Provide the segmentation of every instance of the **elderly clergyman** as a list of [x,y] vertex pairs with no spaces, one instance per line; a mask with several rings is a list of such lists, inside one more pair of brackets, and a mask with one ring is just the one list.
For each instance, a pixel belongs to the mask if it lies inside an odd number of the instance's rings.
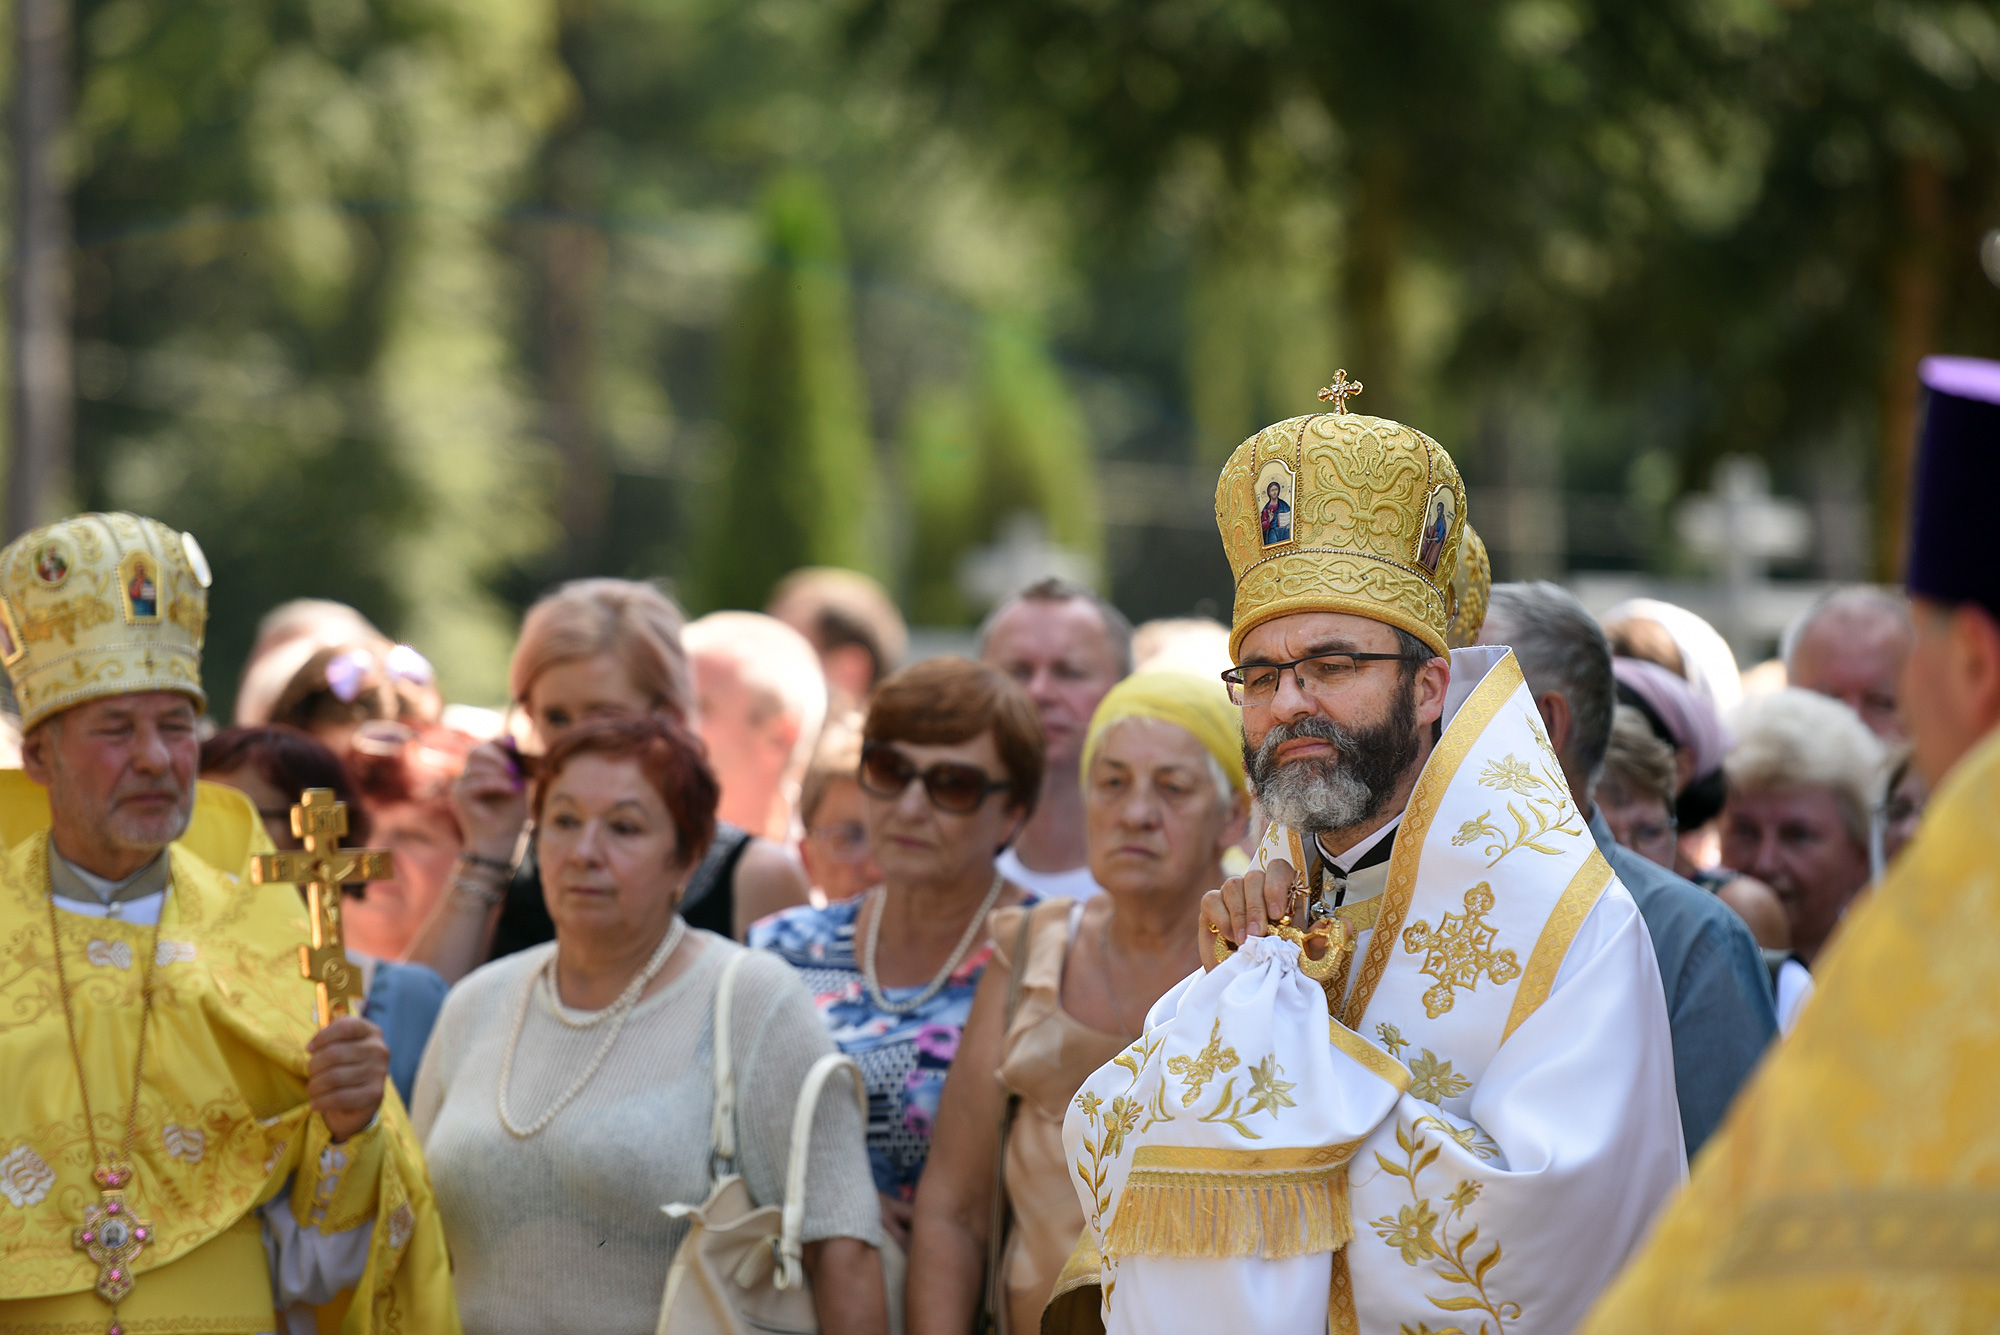
[[[1439,444],[1400,423],[1340,411],[1344,377],[1332,388],[1337,411],[1274,424],[1241,445],[1217,487],[1217,519],[1236,580],[1230,683],[1241,708],[1248,770],[1274,823],[1248,872],[1205,899],[1202,972],[1159,1000],[1141,1039],[1086,1080],[1065,1121],[1065,1145],[1089,1225],[1051,1306],[1052,1328],[1150,1332],[1242,1329],[1264,1335],[1461,1330],[1568,1331],[1621,1262],[1685,1172],[1668,1025],[1655,958],[1640,914],[1593,842],[1515,659],[1505,648],[1446,648],[1466,499],[1456,468]],[[1295,498],[1290,537],[1267,543],[1258,523],[1260,487],[1282,478]],[[1443,514],[1445,541],[1425,544],[1425,517]]]
[[[49,827],[0,855],[0,1154],[0,1332],[314,1332],[318,1307],[347,1294],[342,1332],[458,1330],[443,1239],[420,1153],[387,1078],[388,1052],[375,1025],[349,1015],[314,1033],[314,986],[299,975],[306,923],[292,887],[249,885],[238,867],[213,867],[181,840],[196,805],[200,660],[210,572],[194,538],[137,515],[88,513],[29,533],[0,552],[0,650],[22,714],[26,774],[48,791]],[[238,800],[238,825],[262,838],[253,810]]]

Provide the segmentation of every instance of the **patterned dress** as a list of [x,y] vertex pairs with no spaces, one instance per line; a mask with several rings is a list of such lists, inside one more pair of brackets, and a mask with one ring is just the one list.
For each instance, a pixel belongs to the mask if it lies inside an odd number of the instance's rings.
[[[797,969],[839,1048],[857,1061],[865,1076],[869,1098],[867,1147],[877,1190],[904,1201],[912,1200],[924,1166],[944,1081],[969,1015],[977,983],[994,948],[989,938],[975,946],[937,994],[907,1015],[876,1011],[862,982],[854,928],[865,895],[818,909],[803,905],[763,919],[751,927],[750,946],[774,952]],[[924,991],[921,986],[882,988],[887,999],[898,1003]]]

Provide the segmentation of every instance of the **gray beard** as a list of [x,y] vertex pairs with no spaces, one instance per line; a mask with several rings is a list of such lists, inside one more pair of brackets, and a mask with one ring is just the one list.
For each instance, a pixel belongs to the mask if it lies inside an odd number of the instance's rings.
[[[1315,835],[1349,829],[1379,816],[1418,753],[1413,681],[1406,681],[1381,722],[1357,730],[1348,730],[1322,717],[1310,716],[1294,723],[1273,725],[1257,749],[1244,744],[1245,767],[1257,796],[1271,819],[1303,834]],[[1306,737],[1327,741],[1337,753],[1334,757],[1278,763],[1274,753],[1283,742]]]

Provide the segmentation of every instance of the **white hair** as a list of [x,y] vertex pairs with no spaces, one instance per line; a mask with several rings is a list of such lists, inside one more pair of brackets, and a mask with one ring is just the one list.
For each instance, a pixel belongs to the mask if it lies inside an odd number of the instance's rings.
[[828,691],[817,653],[805,636],[766,613],[722,610],[689,623],[682,634],[683,645],[690,658],[722,659],[735,665],[746,688],[757,698],[753,706],[753,721],[761,723],[777,713],[795,721],[799,732],[787,768],[802,774],[812,758],[827,715]]
[[1787,688],[1745,703],[1733,717],[1736,744],[1723,762],[1729,790],[1764,791],[1824,787],[1835,795],[1850,835],[1865,846],[1885,758],[1883,744],[1849,707],[1837,700],[1798,688]]

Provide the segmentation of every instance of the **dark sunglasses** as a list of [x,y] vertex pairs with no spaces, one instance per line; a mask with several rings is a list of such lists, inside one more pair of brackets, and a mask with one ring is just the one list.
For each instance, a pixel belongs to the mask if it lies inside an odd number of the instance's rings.
[[864,745],[859,773],[859,782],[866,793],[889,800],[900,796],[913,780],[920,780],[931,803],[939,810],[961,814],[975,812],[990,794],[1009,788],[1008,782],[991,780],[982,768],[974,764],[940,761],[921,771],[904,753],[882,742]]

